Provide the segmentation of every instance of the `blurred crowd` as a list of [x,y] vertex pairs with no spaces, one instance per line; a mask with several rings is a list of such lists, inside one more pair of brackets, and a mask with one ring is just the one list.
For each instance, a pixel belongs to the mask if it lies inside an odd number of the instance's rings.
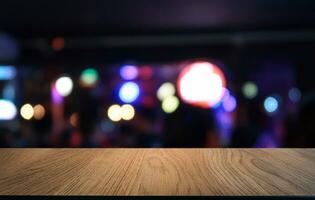
[[[109,88],[103,85],[107,83],[100,83],[94,88],[74,88],[73,94],[66,98],[62,104],[54,104],[51,99],[51,95],[44,92],[45,84],[38,84],[38,79],[32,80],[26,79],[17,90],[23,91],[23,102],[40,102],[45,109],[45,113],[40,120],[32,119],[27,121],[21,117],[10,121],[0,121],[0,147],[7,147],[264,147],[315,147],[315,126],[313,125],[315,117],[315,98],[313,93],[302,93],[301,99],[297,102],[289,102],[290,106],[285,105],[288,98],[282,98],[282,108],[275,113],[268,113],[262,105],[265,96],[258,96],[253,99],[247,99],[240,93],[234,92],[237,100],[237,106],[233,109],[228,111],[224,110],[220,106],[207,109],[194,106],[181,101],[175,111],[170,113],[165,113],[161,108],[158,100],[149,96],[143,101],[134,105],[135,115],[131,120],[113,121],[106,114],[106,108],[112,103],[114,98],[109,96]],[[150,78],[141,83],[148,87],[148,92],[154,93],[154,79]],[[109,85],[117,85],[113,78],[105,79],[110,81]],[[45,76],[40,75],[40,80],[45,81]],[[58,114],[60,107],[62,114]]]

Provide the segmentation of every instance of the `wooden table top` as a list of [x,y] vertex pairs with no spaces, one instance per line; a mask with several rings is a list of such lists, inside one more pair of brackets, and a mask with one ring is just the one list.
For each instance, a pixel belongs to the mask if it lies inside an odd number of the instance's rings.
[[126,148],[122,149],[0,149],[0,195],[315,195],[315,149],[135,149]]

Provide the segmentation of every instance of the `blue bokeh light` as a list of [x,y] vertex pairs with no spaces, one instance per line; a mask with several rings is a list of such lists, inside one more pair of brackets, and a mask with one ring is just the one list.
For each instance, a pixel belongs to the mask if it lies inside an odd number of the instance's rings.
[[291,88],[289,91],[288,95],[290,100],[295,103],[299,101],[301,98],[301,93],[299,89],[297,88]]
[[126,82],[120,87],[119,92],[119,98],[125,103],[131,103],[135,101],[138,97],[140,92],[140,88],[139,88],[138,84],[137,84],[133,82]]
[[3,89],[3,94],[2,94],[4,99],[13,101],[15,97],[15,89],[13,84],[11,83],[7,84]]
[[13,79],[16,75],[16,71],[15,67],[11,66],[0,66],[0,80],[9,80]]
[[264,108],[268,113],[272,113],[276,111],[278,108],[279,104],[276,98],[270,96],[266,98],[264,102]]

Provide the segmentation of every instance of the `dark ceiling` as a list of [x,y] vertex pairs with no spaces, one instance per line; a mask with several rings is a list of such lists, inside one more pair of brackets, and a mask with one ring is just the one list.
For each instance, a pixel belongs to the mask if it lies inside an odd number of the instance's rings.
[[[271,52],[288,55],[292,57],[296,55],[308,55],[313,60],[313,50],[315,46],[315,0],[70,0],[0,0],[0,32],[7,32],[17,40],[21,50],[19,59],[14,61],[20,63],[100,63],[116,61],[133,60],[153,61],[185,59],[203,57],[216,57],[236,63],[246,54],[247,61],[249,55],[257,56]],[[60,35],[65,38],[66,44],[64,50],[56,52],[51,49],[51,39]]]
[[8,32],[18,37],[29,37],[62,35],[66,36],[85,35],[90,36],[112,34],[136,34],[140,33],[153,34],[159,33],[198,32],[229,31],[267,29],[308,29],[315,28],[315,1],[311,0],[70,0],[1,0],[0,5],[0,30]]

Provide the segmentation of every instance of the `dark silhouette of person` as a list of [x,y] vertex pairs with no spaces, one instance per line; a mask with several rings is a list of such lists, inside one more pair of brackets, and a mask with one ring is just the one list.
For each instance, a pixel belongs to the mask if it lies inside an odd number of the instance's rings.
[[215,127],[214,118],[211,110],[192,106],[181,102],[176,111],[170,114],[166,114],[164,125],[163,135],[162,140],[164,147],[218,147],[219,143],[217,135],[215,132]]
[[[256,118],[260,115],[257,115],[258,111],[255,106],[252,106],[243,100],[240,100],[237,108],[235,114],[236,114],[235,121],[235,127],[232,133],[231,142],[230,147],[237,148],[249,148],[254,146],[259,136],[257,132],[258,132],[257,127],[257,121],[260,121]],[[252,112],[248,111],[251,110]]]
[[287,133],[286,139],[284,143],[285,148],[286,147],[290,147],[309,148],[314,148],[315,146],[315,124],[314,126],[315,120],[315,96],[314,94],[310,94],[305,97],[301,103],[300,106],[296,121],[292,117],[287,119],[285,125],[286,125]]

